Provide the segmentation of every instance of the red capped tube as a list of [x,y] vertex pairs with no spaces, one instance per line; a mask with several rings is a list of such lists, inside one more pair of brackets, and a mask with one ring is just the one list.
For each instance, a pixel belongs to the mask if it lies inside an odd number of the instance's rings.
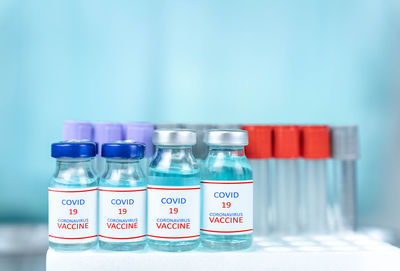
[[242,129],[248,131],[249,143],[245,148],[245,152],[248,159],[267,159],[272,157],[272,126],[266,125],[246,125],[241,127]]
[[260,236],[267,236],[270,228],[268,224],[268,216],[270,205],[268,201],[269,169],[269,161],[272,156],[272,126],[266,125],[245,125],[240,128],[247,131],[248,133],[249,144],[245,148],[245,153],[251,167],[253,173],[254,185],[253,193],[254,203],[253,215],[254,234]]
[[273,155],[276,159],[275,164],[275,172],[274,177],[271,181],[271,202],[273,218],[273,227],[275,230],[275,234],[279,236],[289,236],[296,235],[299,230],[298,212],[299,204],[298,190],[299,182],[299,169],[300,147],[300,127],[296,125],[284,125],[280,126],[275,126],[273,130]]
[[301,128],[302,150],[302,156],[304,159],[304,176],[302,184],[303,197],[304,201],[304,211],[303,230],[309,234],[326,234],[328,231],[328,220],[328,214],[333,212],[327,210],[330,208],[328,200],[328,182],[327,159],[330,158],[330,128],[326,125],[314,125],[310,126],[304,126]]

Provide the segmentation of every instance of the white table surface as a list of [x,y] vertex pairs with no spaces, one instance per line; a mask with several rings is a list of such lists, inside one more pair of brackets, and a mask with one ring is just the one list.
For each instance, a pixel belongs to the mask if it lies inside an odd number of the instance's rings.
[[219,252],[211,251],[201,248],[188,252],[172,253],[154,251],[148,248],[140,251],[126,252],[113,252],[96,249],[80,252],[60,252],[49,249],[47,253],[47,271],[129,271],[170,271],[186,271],[190,270],[197,271],[209,270],[228,271],[243,270],[294,271],[298,270],[307,271],[361,271],[368,270],[400,271],[400,249],[363,235],[349,235],[340,237],[324,236],[309,238],[290,237],[278,240],[271,240],[263,238],[255,238],[253,246],[246,250],[227,252]]

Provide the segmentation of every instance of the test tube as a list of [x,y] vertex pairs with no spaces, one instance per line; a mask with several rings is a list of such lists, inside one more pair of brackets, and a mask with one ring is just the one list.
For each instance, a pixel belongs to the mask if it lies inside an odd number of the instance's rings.
[[356,163],[359,156],[358,139],[358,131],[357,126],[336,126],[331,128],[331,142],[333,167],[334,171],[333,190],[332,194],[334,230],[338,232],[351,232],[355,230],[356,224]]
[[93,139],[93,126],[90,122],[70,121],[65,121],[63,125],[63,141],[78,140],[88,141],[92,141]]
[[299,224],[299,216],[298,212],[299,204],[299,169],[300,147],[300,128],[295,125],[284,125],[282,126],[275,126],[273,129],[273,156],[275,159],[275,172],[273,180],[271,183],[271,190],[273,190],[274,196],[272,203],[273,213],[275,216],[274,222],[275,226],[274,233],[278,236],[290,236],[298,234]]
[[327,218],[327,212],[329,207],[327,193],[328,178],[327,167],[327,161],[330,157],[330,136],[329,127],[325,125],[316,125],[312,126],[302,126],[302,156],[304,159],[304,175],[302,196],[303,196],[305,211],[305,220],[304,229],[305,233],[313,235],[317,234],[326,234],[328,231]]
[[145,143],[145,153],[144,158],[140,160],[142,171],[147,175],[148,171],[148,167],[154,152],[154,147],[152,142],[154,131],[154,125],[150,123],[124,123],[125,136],[124,137],[126,140],[130,140],[137,143]]
[[205,133],[208,131],[206,130],[215,129],[217,125],[207,124],[183,124],[183,128],[188,129],[190,129],[196,131],[196,144],[192,147],[193,154],[196,159],[196,161],[200,163],[200,164],[204,161],[207,156],[209,147],[203,141]]
[[111,143],[117,141],[123,140],[123,128],[122,124],[118,123],[106,122],[98,122],[94,124],[94,140],[98,145],[98,153],[95,160],[95,166],[96,172],[98,176],[102,176],[103,172],[105,168],[105,159],[101,157],[102,144],[107,143]]
[[253,190],[254,211],[253,220],[254,236],[267,236],[270,230],[268,215],[270,206],[269,201],[269,192],[268,188],[269,184],[269,161],[272,156],[272,127],[265,125],[245,125],[240,128],[247,131],[249,143],[245,148],[245,153],[251,167],[253,174],[253,179],[254,183]]

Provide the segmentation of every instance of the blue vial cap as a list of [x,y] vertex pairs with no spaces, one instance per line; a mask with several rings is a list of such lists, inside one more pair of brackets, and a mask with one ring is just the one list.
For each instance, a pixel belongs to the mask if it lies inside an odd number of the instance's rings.
[[102,157],[109,158],[134,159],[142,159],[144,156],[145,149],[145,145],[143,143],[123,142],[116,142],[114,143],[106,143],[102,145]]
[[66,141],[62,142],[54,143],[51,146],[51,156],[55,158],[87,158],[96,156],[96,147],[95,143],[88,141]]

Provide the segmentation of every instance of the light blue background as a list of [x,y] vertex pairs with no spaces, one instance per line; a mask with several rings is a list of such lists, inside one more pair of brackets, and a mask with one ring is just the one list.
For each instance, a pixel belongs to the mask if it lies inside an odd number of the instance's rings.
[[55,163],[50,157],[50,144],[61,139],[63,120],[231,123],[303,123],[356,124],[360,126],[362,159],[359,164],[359,197],[361,221],[364,225],[374,224],[400,228],[400,222],[392,219],[400,209],[396,189],[400,189],[395,174],[391,174],[397,142],[400,61],[400,0],[386,0],[222,1],[31,1],[0,0],[0,121],[1,125],[0,190],[0,221],[46,221],[47,184]]

